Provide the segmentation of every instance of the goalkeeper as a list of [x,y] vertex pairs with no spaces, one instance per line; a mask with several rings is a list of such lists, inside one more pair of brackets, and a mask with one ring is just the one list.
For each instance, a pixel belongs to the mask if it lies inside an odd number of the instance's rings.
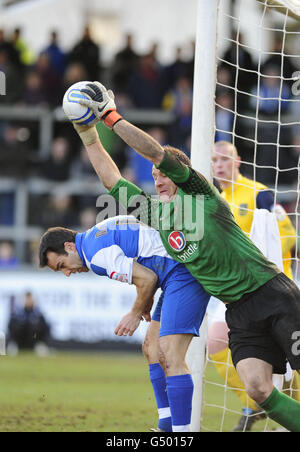
[[[229,204],[238,225],[249,235],[251,230],[253,215],[255,207],[275,212],[279,228],[284,272],[289,278],[293,279],[291,264],[291,251],[296,242],[296,232],[288,216],[280,205],[274,205],[274,197],[270,190],[264,185],[242,176],[239,170],[241,160],[236,148],[230,142],[220,141],[215,143],[212,155],[212,161],[213,175],[220,184],[222,191],[222,196]],[[250,430],[254,422],[261,417],[256,415],[258,408],[255,402],[248,398],[242,383],[233,366],[228,348],[228,328],[225,321],[225,306],[221,301],[209,329],[208,352],[218,371],[229,387],[232,387],[241,400],[243,407],[243,415],[234,430],[237,431]],[[300,379],[297,372],[285,374],[285,380],[283,388],[287,393],[290,387],[292,397],[300,402]]]
[[[147,134],[123,119],[116,109],[112,93],[96,81],[83,90],[92,99],[79,101],[91,108],[98,119],[103,121],[109,127],[129,146],[153,163],[157,170],[169,177],[178,187],[177,192],[166,202],[152,202],[150,196],[146,197],[142,207],[147,207],[149,224],[157,223],[162,241],[169,255],[178,261],[184,263],[193,276],[199,281],[208,293],[220,299],[227,304],[226,320],[230,330],[230,345],[233,361],[249,396],[253,398],[267,414],[271,418],[289,430],[300,432],[300,403],[281,393],[273,386],[272,373],[285,374],[287,358],[292,368],[300,372],[300,352],[297,340],[300,329],[300,292],[297,286],[273,264],[267,260],[235,222],[228,206],[217,191],[202,175],[183,163]],[[80,126],[77,130],[88,152],[90,160],[99,176],[115,198],[128,205],[133,195],[142,195],[142,190],[122,178],[116,166],[102,147],[95,127]],[[193,222],[194,217],[201,210],[204,222]],[[109,174],[110,184],[106,184],[106,175]],[[164,209],[164,204],[168,204],[168,209]],[[178,216],[182,219],[181,226]],[[122,199],[125,193],[126,199]]]

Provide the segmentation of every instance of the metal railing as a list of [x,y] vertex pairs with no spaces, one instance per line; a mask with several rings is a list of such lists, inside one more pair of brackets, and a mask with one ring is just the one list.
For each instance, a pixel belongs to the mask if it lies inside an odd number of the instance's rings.
[[[11,178],[0,178],[0,195],[4,193],[14,193],[14,222],[13,226],[4,226],[0,224],[0,241],[7,240],[14,242],[17,257],[23,263],[26,255],[26,246],[27,242],[38,240],[43,232],[43,228],[36,226],[30,226],[28,222],[29,200],[32,195],[40,195],[51,194],[59,190],[72,196],[89,195],[97,196],[106,192],[102,184],[95,179],[95,182],[70,179],[69,181],[60,183],[49,181],[34,177],[23,180]],[[54,129],[55,123],[61,123],[68,122],[63,111],[60,107],[53,110],[47,108],[20,106],[22,105],[11,106],[2,104],[0,107],[0,122],[6,122],[17,121],[19,126],[24,120],[24,124],[31,122],[37,122],[39,131],[39,147],[38,151],[41,161],[48,158],[51,150],[51,144],[54,134]],[[132,123],[142,126],[152,125],[167,126],[173,123],[175,118],[172,113],[159,110],[126,110],[121,113]]]
[[[29,200],[32,195],[40,195],[51,194],[61,188],[65,194],[74,195],[93,195],[97,196],[106,192],[102,184],[95,179],[95,182],[70,179],[69,181],[61,183],[53,182],[38,178],[30,178],[23,180],[19,180],[11,178],[0,178],[0,195],[3,193],[14,193],[14,224],[10,227],[0,225],[0,240],[10,240],[14,242],[16,247],[16,254],[19,260],[24,262],[26,254],[26,246],[27,242],[38,240],[43,231],[41,227],[29,225],[28,220]],[[49,155],[51,148],[51,144],[54,134],[54,129],[55,123],[68,122],[61,107],[54,110],[50,110],[46,108],[34,107],[0,105],[0,122],[18,121],[18,124],[25,123],[29,121],[37,122],[39,125],[39,156],[41,160],[46,159]],[[175,117],[173,113],[159,110],[126,110],[121,113],[130,122],[140,126],[168,126],[174,123]],[[294,187],[282,187],[282,191],[281,200],[286,201],[287,196],[292,196],[296,193]],[[288,121],[298,120],[296,118],[288,117]]]

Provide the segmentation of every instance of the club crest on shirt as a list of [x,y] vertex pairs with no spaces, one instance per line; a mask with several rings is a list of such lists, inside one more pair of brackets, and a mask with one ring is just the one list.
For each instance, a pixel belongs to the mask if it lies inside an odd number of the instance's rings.
[[185,247],[186,246],[186,242],[184,234],[180,231],[175,231],[171,232],[168,238],[168,242],[174,251],[178,252],[182,251]]
[[248,211],[248,205],[247,203],[243,203],[239,205],[239,214],[240,216],[244,216],[247,215]]

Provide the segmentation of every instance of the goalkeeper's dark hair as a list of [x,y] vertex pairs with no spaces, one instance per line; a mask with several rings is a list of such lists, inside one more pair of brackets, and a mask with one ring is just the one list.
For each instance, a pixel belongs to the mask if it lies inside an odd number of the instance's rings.
[[188,156],[182,151],[178,149],[168,145],[166,145],[162,148],[170,154],[174,156],[180,161],[190,167],[192,167],[192,164]]
[[48,265],[48,260],[47,253],[50,251],[54,252],[60,255],[67,255],[64,246],[65,242],[71,242],[75,243],[75,239],[77,232],[73,230],[61,227],[55,227],[47,230],[42,237],[40,241],[39,250],[39,264],[42,269]]

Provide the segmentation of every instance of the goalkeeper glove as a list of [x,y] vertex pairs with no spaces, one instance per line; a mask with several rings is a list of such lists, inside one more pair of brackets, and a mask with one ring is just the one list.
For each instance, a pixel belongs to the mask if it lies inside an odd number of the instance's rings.
[[114,100],[114,93],[110,90],[108,91],[101,83],[97,82],[93,82],[86,85],[88,86],[80,91],[87,94],[92,99],[81,99],[79,103],[88,107],[92,110],[95,115],[97,119],[102,120],[109,128],[113,128],[114,125],[123,118],[116,110],[116,106]]

